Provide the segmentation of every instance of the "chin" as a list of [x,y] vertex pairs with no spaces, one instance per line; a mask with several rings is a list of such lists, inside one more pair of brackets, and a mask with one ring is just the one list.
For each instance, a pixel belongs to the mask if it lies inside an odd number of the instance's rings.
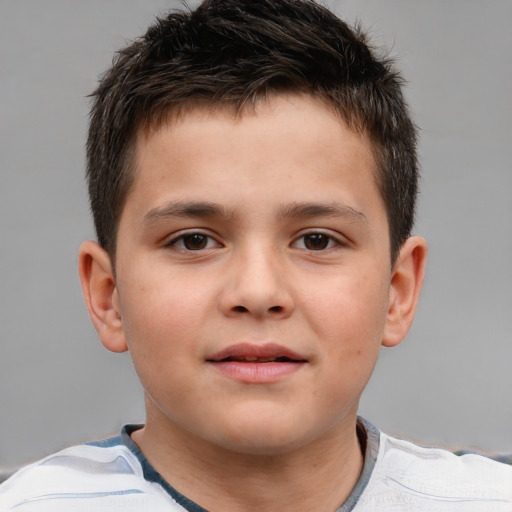
[[298,431],[297,425],[301,423],[293,422],[286,424],[281,419],[274,418],[270,419],[263,416],[256,421],[243,421],[229,427],[223,431],[223,438],[220,442],[225,448],[231,451],[244,454],[267,456],[277,456],[287,454],[299,449],[316,439],[314,433],[303,431]]

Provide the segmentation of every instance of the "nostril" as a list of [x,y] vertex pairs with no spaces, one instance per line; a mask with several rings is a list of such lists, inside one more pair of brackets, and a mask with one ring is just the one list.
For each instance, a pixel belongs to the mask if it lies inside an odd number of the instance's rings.
[[283,311],[283,307],[281,306],[274,306],[269,308],[269,311],[274,312],[275,312],[279,313]]
[[242,306],[236,306],[232,309],[234,309],[234,311],[239,312],[248,312],[248,309],[246,307]]

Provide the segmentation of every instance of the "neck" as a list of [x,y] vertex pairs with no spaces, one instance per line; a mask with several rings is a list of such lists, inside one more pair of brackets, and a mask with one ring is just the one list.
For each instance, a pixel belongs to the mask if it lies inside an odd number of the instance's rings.
[[211,512],[248,512],[266,510],[279,510],[285,512],[300,512],[314,510],[318,512],[333,512],[345,501],[356,484],[363,466],[363,458],[356,431],[356,415],[325,434],[322,438],[289,452],[276,455],[258,455],[235,452],[212,444],[182,431],[173,424],[163,425],[149,417],[146,426],[131,436],[153,466],[168,483],[181,493]]

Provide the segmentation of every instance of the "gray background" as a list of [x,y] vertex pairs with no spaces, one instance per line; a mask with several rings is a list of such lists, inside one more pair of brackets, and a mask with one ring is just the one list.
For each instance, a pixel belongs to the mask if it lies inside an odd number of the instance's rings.
[[[512,344],[512,181],[511,164],[512,4],[509,0],[366,0],[330,2],[338,13],[350,20],[360,19],[377,44],[391,48],[408,80],[407,94],[422,132],[420,152],[424,176],[416,232],[424,235],[431,245],[427,279],[416,321],[408,338],[399,348],[383,350],[379,366],[362,401],[361,412],[385,430],[429,443],[503,451],[512,450],[512,408],[510,404]],[[0,0],[0,467],[14,467],[67,445],[116,433],[124,422],[143,422],[142,394],[128,356],[111,354],[100,346],[84,307],[76,271],[77,250],[82,240],[93,237],[83,177],[83,161],[88,105],[85,96],[94,88],[97,76],[110,64],[113,51],[143,31],[154,16],[174,3],[162,0]]]

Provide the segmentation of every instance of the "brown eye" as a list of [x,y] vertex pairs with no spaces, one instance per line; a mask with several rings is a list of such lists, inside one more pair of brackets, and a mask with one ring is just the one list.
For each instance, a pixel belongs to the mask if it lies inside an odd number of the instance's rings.
[[315,233],[311,234],[303,236],[304,244],[305,248],[309,250],[321,250],[326,249],[329,245],[331,238],[325,234],[319,233]]
[[316,251],[316,252],[329,250],[344,246],[344,242],[334,235],[331,235],[321,231],[310,231],[307,233],[303,234],[293,241],[291,245],[294,248],[309,251]]
[[183,247],[189,250],[199,250],[204,249],[208,245],[208,241],[209,237],[205,235],[198,233],[194,233],[194,234],[183,236],[182,241]]
[[174,248],[183,251],[201,251],[220,247],[220,244],[212,237],[201,232],[189,232],[178,236],[169,242],[166,246],[170,248]]

